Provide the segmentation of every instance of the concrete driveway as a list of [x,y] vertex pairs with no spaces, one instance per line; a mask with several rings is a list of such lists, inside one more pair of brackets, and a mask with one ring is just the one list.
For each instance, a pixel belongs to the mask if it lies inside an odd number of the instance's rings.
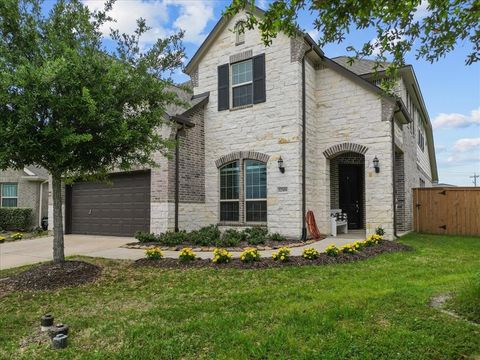
[[[124,244],[135,241],[135,238],[123,237],[79,235],[65,235],[65,256],[80,255],[118,259],[138,259],[145,256],[143,250],[120,248]],[[46,261],[52,260],[53,236],[10,242],[0,244],[0,270]]]

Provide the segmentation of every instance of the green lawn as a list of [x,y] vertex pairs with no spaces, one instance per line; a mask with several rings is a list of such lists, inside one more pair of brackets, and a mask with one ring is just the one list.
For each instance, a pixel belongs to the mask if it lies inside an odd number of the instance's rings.
[[[480,238],[433,236],[411,234],[400,240],[414,247],[416,251],[382,255],[362,262],[314,267],[286,268],[262,270],[208,269],[180,271],[129,267],[130,262],[89,259],[104,267],[103,276],[97,283],[81,287],[50,292],[12,293],[0,299],[0,358],[51,359],[85,358],[90,359],[303,359],[441,359],[478,358],[480,354],[480,327],[451,317],[427,306],[431,297],[440,293],[457,291],[475,278],[480,271]],[[19,343],[38,325],[39,316],[48,311],[71,326],[70,346],[65,350],[53,351],[46,345],[30,344],[20,349]]]

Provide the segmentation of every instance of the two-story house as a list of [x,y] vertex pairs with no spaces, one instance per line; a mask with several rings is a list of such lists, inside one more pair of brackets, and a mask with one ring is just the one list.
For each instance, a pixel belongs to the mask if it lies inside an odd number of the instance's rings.
[[[412,187],[430,186],[438,180],[431,124],[413,68],[409,65],[400,70],[395,95],[388,95],[377,86],[379,78],[373,76],[373,61],[359,60],[348,66],[345,57],[329,59],[307,34],[292,38],[280,33],[268,48],[263,45],[259,32],[255,30],[240,32],[237,25],[244,15],[240,14],[232,18],[222,17],[187,65],[184,71],[190,76],[193,95],[180,94],[192,103],[189,109],[169,109],[169,118],[177,123],[177,127],[162,129],[163,134],[179,140],[177,151],[172,159],[156,156],[159,167],[137,172],[112,174],[113,184],[78,183],[66,189],[66,232],[94,234],[131,235],[138,229],[158,233],[176,228],[189,230],[212,224],[218,224],[223,227],[261,225],[292,238],[306,236],[305,212],[312,209],[321,233],[330,234],[330,209],[341,209],[348,214],[348,226],[352,229],[364,229],[368,235],[381,225],[390,239],[395,233],[412,229]],[[259,9],[256,15],[263,16]]]

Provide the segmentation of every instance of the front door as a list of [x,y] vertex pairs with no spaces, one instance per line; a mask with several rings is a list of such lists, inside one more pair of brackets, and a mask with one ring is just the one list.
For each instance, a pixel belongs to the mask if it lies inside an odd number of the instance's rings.
[[339,204],[342,211],[346,212],[348,217],[348,229],[362,229],[363,227],[363,166],[359,165],[339,165]]

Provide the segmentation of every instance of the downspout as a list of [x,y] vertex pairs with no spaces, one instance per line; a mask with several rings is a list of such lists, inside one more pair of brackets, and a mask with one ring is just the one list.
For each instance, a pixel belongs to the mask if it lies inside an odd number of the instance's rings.
[[312,46],[304,54],[302,58],[302,229],[301,240],[303,241],[307,239],[306,216],[306,83],[305,66],[306,58],[307,54],[314,50]]
[[393,234],[395,238],[398,238],[397,232],[396,209],[396,181],[395,160],[396,160],[395,153],[395,113],[396,113],[401,110],[396,110],[392,116],[391,123],[392,151],[392,180],[393,198]]
[[177,129],[175,136],[175,199],[174,222],[174,231],[177,232],[179,231],[179,158],[180,156],[178,139],[180,131],[184,130],[185,125],[181,125],[181,127]]
[[42,216],[43,198],[43,185],[46,183],[48,183],[48,180],[44,180],[46,181],[40,182],[39,199],[38,219],[38,226],[41,227],[42,225]]

